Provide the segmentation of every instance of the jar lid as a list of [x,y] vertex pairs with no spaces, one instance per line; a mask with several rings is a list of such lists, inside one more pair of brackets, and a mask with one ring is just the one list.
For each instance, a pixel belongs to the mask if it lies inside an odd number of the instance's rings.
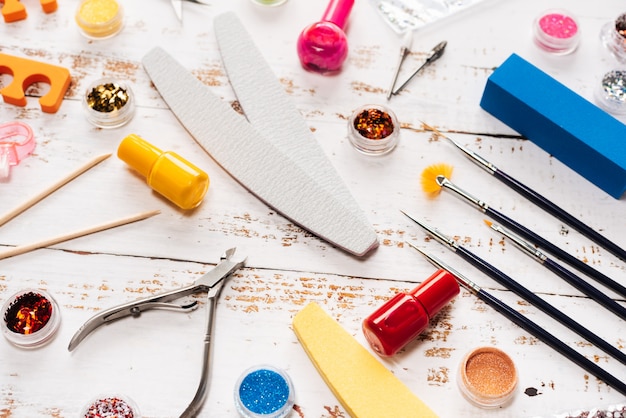
[[58,305],[51,295],[44,291],[33,289],[24,289],[11,296],[4,304],[2,308],[3,328],[3,333],[7,340],[17,346],[25,348],[35,348],[44,345],[50,341],[58,329],[60,322],[60,313]]
[[282,370],[272,366],[262,365],[249,368],[242,373],[235,386],[234,395],[236,407],[241,417],[246,418],[280,418],[285,417],[291,412],[294,402],[294,390],[289,376]]

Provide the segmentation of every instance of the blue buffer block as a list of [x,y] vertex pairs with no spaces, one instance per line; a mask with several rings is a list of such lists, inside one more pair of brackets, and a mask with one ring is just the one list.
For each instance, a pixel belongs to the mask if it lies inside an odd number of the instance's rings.
[[514,53],[490,75],[484,90],[480,105],[485,110],[522,135],[530,140],[613,197],[619,199],[626,190],[626,125],[572,91],[536,67]]

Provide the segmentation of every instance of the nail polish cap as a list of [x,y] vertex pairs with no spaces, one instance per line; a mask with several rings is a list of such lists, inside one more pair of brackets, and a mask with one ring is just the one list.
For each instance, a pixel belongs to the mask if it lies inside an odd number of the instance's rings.
[[431,318],[438,312],[460,292],[459,286],[454,276],[446,270],[440,269],[432,275],[421,284],[410,292],[413,296],[421,302]]
[[441,269],[432,275],[417,287],[408,293],[398,293],[364,320],[362,324],[362,328],[365,336],[373,350],[382,356],[391,356],[395,354],[427,328],[430,319],[461,291],[453,274]]
[[165,152],[154,146],[135,134],[130,134],[122,140],[118,148],[118,157],[137,171],[146,178],[148,184],[156,191],[183,209],[191,209],[197,207],[201,202],[209,186],[209,178],[206,173],[174,152],[169,151]]

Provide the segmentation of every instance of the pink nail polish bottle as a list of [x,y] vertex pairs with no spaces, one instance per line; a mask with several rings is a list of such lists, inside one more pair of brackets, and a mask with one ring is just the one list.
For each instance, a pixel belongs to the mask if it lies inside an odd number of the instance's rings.
[[305,27],[298,38],[297,49],[302,66],[307,70],[324,74],[333,73],[339,71],[348,54],[348,45],[346,36],[344,32],[344,28],[355,0],[330,0],[321,21]]

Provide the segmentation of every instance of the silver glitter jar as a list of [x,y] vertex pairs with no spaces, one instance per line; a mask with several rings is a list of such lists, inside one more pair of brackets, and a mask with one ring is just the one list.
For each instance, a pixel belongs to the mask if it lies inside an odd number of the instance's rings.
[[596,99],[601,108],[610,113],[617,114],[626,114],[626,70],[612,70],[603,75],[595,90]]

